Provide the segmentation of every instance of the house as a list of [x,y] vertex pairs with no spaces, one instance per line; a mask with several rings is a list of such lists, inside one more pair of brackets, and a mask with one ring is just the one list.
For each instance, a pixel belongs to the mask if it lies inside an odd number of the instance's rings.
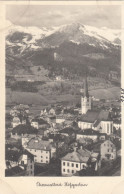
[[32,119],[31,124],[31,126],[37,129],[42,128],[48,127],[50,125],[47,123],[48,122],[42,119],[34,118],[36,119]]
[[108,160],[115,160],[117,156],[116,146],[109,140],[104,141],[101,145],[100,149],[101,151],[100,150],[101,155],[101,159]]
[[49,140],[42,140],[41,138],[37,137],[32,139],[28,142],[26,149],[28,150],[28,151],[34,155],[34,161],[38,163],[50,163],[51,158],[55,157],[56,151],[56,146],[55,148],[54,143]]
[[98,170],[99,166],[99,154],[97,153],[93,153],[85,149],[82,149],[82,148],[78,150],[75,149],[72,153],[68,153],[68,154],[61,158],[61,174],[65,176],[71,176],[76,173],[76,172],[81,170],[84,169],[85,169],[94,162],[95,163],[95,167],[94,167],[96,171]]
[[67,114],[60,114],[56,116],[56,123],[64,123],[64,122],[70,125],[70,123],[71,123],[77,118],[75,116],[69,113]]
[[38,130],[38,135],[37,133],[38,136],[47,137],[49,133],[49,129],[45,128],[42,128]]
[[90,129],[81,130],[77,132],[76,137],[77,140],[81,138],[87,138],[91,139],[95,142],[98,141],[99,136],[99,132],[90,128]]
[[38,132],[39,131],[35,128],[29,125],[19,125],[14,128],[13,129],[11,132],[11,138],[20,139],[21,139],[24,134],[37,134]]
[[74,129],[71,127],[67,127],[59,131],[60,134],[66,136],[70,136],[74,138],[75,138],[76,134]]
[[12,121],[12,126],[13,128],[21,124],[24,125],[26,125],[26,118],[20,115],[19,116],[15,116]]
[[20,118],[17,116],[15,116],[12,121],[12,126],[13,128],[21,124]]
[[34,176],[34,155],[29,152],[26,150],[25,149],[20,157],[19,156],[18,164],[20,167],[26,170],[26,176]]
[[27,142],[28,144],[29,140],[37,136],[35,135],[37,134],[25,134],[21,136],[22,143],[22,147],[25,147],[23,148],[27,147]]
[[65,119],[64,115],[62,114],[58,115],[56,117],[56,123],[59,124],[64,123]]
[[52,115],[56,115],[55,109],[53,108],[52,107],[49,111],[49,114]]

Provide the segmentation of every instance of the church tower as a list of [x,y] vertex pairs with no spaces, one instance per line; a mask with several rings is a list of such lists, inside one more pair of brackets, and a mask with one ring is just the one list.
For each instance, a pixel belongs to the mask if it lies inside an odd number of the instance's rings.
[[87,75],[88,74],[85,74],[84,81],[84,94],[81,98],[81,112],[82,114],[86,114],[88,110],[91,110],[91,105],[92,101],[90,96],[89,95],[88,90]]

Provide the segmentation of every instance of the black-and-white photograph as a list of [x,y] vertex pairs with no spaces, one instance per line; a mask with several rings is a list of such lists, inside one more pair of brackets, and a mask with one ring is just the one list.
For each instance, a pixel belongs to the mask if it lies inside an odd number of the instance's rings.
[[121,176],[121,72],[121,6],[117,5],[32,5],[11,5],[6,5],[6,35],[5,39],[6,91],[6,103],[5,144],[5,177],[11,177],[28,176],[61,177],[80,176],[84,177],[91,176]]

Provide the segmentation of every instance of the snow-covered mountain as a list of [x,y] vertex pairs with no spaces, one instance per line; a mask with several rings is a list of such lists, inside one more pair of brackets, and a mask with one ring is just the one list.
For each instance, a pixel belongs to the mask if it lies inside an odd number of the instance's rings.
[[18,46],[20,49],[21,54],[25,49],[40,49],[50,47],[48,48],[53,47],[51,48],[57,47],[66,41],[69,41],[75,44],[82,44],[86,43],[92,46],[97,47],[97,46],[102,47],[105,49],[109,49],[109,45],[116,46],[120,45],[121,41],[121,34],[120,30],[109,29],[104,27],[102,28],[98,28],[90,26],[79,24],[81,23],[74,23],[57,27],[48,28],[44,27],[40,28],[36,27],[27,27],[17,26],[8,21],[6,23],[6,42],[7,46],[11,47],[12,46]]
[[50,75],[58,75],[67,76],[71,71],[71,74],[75,74],[76,71],[78,76],[83,73],[86,64],[91,76],[101,75],[101,71],[105,76],[111,71],[116,71],[120,74],[121,54],[121,35],[120,30],[109,29],[104,27],[99,29],[95,27],[85,25],[78,23],[71,23],[71,24],[48,28],[44,27],[40,28],[34,27],[27,27],[17,26],[7,21],[8,24],[6,28],[6,57],[7,71],[12,73],[16,70],[16,74],[23,71],[24,72],[31,73],[30,66],[40,66],[48,70]]

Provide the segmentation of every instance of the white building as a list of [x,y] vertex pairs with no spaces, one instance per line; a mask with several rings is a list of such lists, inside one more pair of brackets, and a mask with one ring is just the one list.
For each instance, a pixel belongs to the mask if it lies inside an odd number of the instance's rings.
[[76,150],[71,153],[69,153],[65,156],[62,158],[61,159],[61,174],[64,176],[71,176],[76,173],[76,172],[87,168],[89,164],[88,163],[88,162],[90,158],[92,163],[92,161],[94,162],[95,160],[95,170],[98,170],[99,164],[98,158],[99,154],[97,153],[91,153],[90,151],[82,149],[80,149],[78,150],[76,152]]
[[106,140],[105,142],[101,144],[100,151],[101,155],[101,159],[108,160],[115,160],[117,156],[116,146],[109,140]]
[[34,155],[34,161],[38,163],[49,163],[51,159],[52,158],[54,157],[56,153],[56,149],[54,145],[55,144],[50,141],[46,141],[41,139],[42,138],[36,137],[38,138],[34,138],[29,141],[27,145],[27,148],[26,149],[31,153]]

